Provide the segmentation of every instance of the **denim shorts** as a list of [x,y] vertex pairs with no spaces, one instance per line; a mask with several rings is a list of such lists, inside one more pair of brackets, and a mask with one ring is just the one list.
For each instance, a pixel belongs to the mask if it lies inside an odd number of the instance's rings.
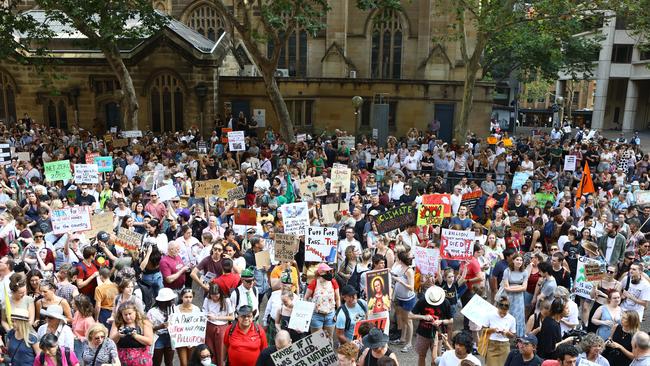
[[417,301],[417,297],[415,296],[408,300],[403,300],[397,299],[397,303],[399,307],[407,311],[411,311],[415,305]]
[[171,348],[171,339],[169,333],[165,333],[163,334],[159,334],[157,339],[156,340],[155,344],[154,349],[160,349]]
[[331,312],[327,314],[322,314],[314,312],[312,316],[312,319],[310,324],[310,328],[319,329],[325,327],[334,327],[335,323],[334,318],[336,312]]

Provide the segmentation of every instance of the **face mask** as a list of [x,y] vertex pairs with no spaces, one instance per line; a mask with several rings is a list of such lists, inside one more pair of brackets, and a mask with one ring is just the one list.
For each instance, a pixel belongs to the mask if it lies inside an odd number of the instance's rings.
[[328,273],[321,275],[322,278],[328,281],[331,281],[333,278],[333,274],[331,273]]
[[208,366],[212,365],[211,360],[210,358],[203,358],[205,359],[201,359],[201,365],[204,366]]

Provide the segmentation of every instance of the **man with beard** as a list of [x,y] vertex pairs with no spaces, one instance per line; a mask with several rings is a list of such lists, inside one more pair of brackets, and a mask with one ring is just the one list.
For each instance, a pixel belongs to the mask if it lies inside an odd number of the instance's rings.
[[622,291],[622,298],[624,298],[620,306],[624,311],[635,311],[639,314],[639,318],[643,319],[644,310],[650,300],[650,283],[643,277],[642,268],[639,262],[635,262],[630,267],[628,274],[621,279]]
[[598,240],[597,244],[600,251],[605,257],[606,262],[611,265],[615,265],[624,260],[624,253],[626,249],[626,239],[622,234],[618,233],[619,225],[617,222],[608,222],[606,228],[606,235],[601,236]]

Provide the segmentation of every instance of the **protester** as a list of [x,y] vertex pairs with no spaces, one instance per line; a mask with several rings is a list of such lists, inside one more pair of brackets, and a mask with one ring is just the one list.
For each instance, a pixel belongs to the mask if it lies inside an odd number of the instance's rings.
[[88,339],[88,345],[84,349],[82,356],[83,364],[89,366],[99,366],[108,364],[113,365],[118,365],[120,364],[117,347],[113,340],[108,337],[109,331],[102,323],[96,323],[87,330],[86,339]]
[[409,319],[420,321],[416,330],[416,345],[415,349],[418,355],[418,366],[424,366],[429,350],[434,358],[438,355],[438,343],[436,338],[439,332],[442,333],[443,326],[449,326],[454,323],[451,314],[451,307],[446,299],[446,295],[444,290],[437,286],[431,286],[426,291],[424,297],[416,302],[409,315]]
[[117,345],[119,359],[122,365],[127,366],[153,366],[152,357],[149,351],[153,342],[153,331],[152,324],[133,302],[125,302],[119,306],[113,323],[110,331],[109,336]]
[[273,353],[291,346],[292,342],[291,338],[288,331],[281,330],[276,334],[274,344],[264,349],[260,354],[255,365],[258,366],[277,366],[274,362],[271,357]]
[[[474,366],[480,366],[481,364],[479,359],[471,353],[472,349],[473,339],[471,335],[464,331],[460,331],[452,339],[452,347],[446,346],[452,349],[446,351],[438,358],[436,360],[438,366],[450,366],[459,365],[460,362],[468,362]],[[444,336],[442,340],[446,342],[446,338]]]
[[224,345],[227,351],[228,366],[247,366],[254,365],[260,354],[268,346],[265,331],[253,322],[253,308],[248,305],[242,305],[237,311],[237,319],[229,328],[224,337]]
[[380,358],[387,356],[397,361],[396,355],[388,348],[388,336],[381,330],[376,328],[370,330],[368,335],[364,336],[363,340],[363,344],[366,348],[359,358],[359,366],[373,366],[377,365]]
[[36,358],[33,364],[35,366],[59,365],[64,366],[79,366],[79,361],[76,355],[71,349],[59,344],[57,336],[53,334],[48,334],[41,338],[39,343],[40,353]]
[[[516,319],[509,313],[510,305],[509,299],[505,296],[501,296],[497,301],[497,314],[491,313],[487,318],[486,331],[489,336],[488,347],[485,358],[487,366],[492,366],[503,365],[508,357],[509,349],[509,342],[511,338],[515,338],[517,330]],[[517,258],[521,261],[521,257]]]
[[632,339],[632,346],[634,358],[630,366],[642,366],[647,365],[650,361],[650,337],[647,332],[641,331],[637,331],[634,335]]
[[540,366],[543,361],[536,353],[536,349],[538,344],[538,340],[536,336],[531,334],[529,334],[518,339],[518,347],[510,352],[503,366]]

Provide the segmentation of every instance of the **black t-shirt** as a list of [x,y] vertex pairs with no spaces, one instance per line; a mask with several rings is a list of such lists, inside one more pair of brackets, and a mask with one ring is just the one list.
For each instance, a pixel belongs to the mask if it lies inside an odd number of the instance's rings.
[[[432,306],[424,299],[419,299],[412,310],[412,314],[425,315],[431,315],[434,321],[437,320],[442,320],[451,319],[451,307],[448,301],[446,300],[441,304],[437,306]],[[438,327],[434,327],[432,322],[420,320],[416,332],[420,336],[431,339],[435,336]]]
[[96,201],[94,196],[89,194],[90,195],[79,195],[75,201],[76,204],[79,205],[86,205],[90,206],[91,205]]
[[584,250],[579,244],[573,245],[570,241],[564,244],[562,250],[566,254],[565,258],[568,264],[571,271],[571,276],[574,280],[577,272],[577,268],[578,256],[584,256],[585,254]]
[[504,366],[540,366],[543,361],[539,356],[535,355],[532,359],[528,361],[524,361],[522,354],[517,350],[512,350],[509,354],[505,363]]
[[557,284],[557,286],[562,286],[570,290],[571,288],[571,277],[569,273],[562,267],[561,266],[561,270],[556,271],[553,269],[551,269],[551,273],[555,279]]
[[562,339],[561,334],[561,330],[559,322],[550,317],[547,317],[543,320],[540,332],[537,334],[538,342],[537,352],[540,357],[544,359],[549,359],[553,358],[554,353],[556,344]]
[[275,345],[271,345],[260,352],[255,366],[273,366],[277,365],[272,361],[271,354],[275,353],[277,351],[277,347]]

